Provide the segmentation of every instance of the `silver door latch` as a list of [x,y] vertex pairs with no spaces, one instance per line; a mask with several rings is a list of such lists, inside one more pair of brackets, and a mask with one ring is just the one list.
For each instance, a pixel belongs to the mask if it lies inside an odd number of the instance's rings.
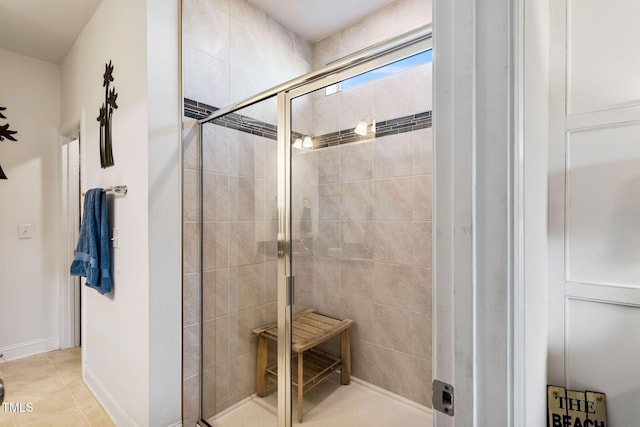
[[438,380],[433,380],[433,408],[438,411],[450,416],[454,416],[454,387],[451,385]]

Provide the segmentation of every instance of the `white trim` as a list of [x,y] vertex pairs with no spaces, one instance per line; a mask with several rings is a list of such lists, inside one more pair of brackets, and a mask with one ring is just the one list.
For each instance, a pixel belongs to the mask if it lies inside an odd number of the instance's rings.
[[[87,141],[86,118],[86,109],[81,107],[80,114],[80,159],[81,165],[87,165]],[[87,339],[86,335],[87,331],[87,317],[85,314],[86,310],[81,309],[80,318],[81,326],[81,343],[87,343]],[[80,178],[82,186],[81,191],[86,190],[87,178],[87,168],[81,166],[80,171]],[[87,307],[86,298],[86,286],[81,286],[80,294],[81,307]],[[87,351],[87,346],[83,345],[81,348],[81,359],[83,362],[88,359],[86,355]]]
[[60,313],[59,311],[59,326],[60,344],[61,348],[67,348],[71,347],[73,330],[72,313],[73,307],[69,302],[68,270],[71,261],[68,255],[68,196],[67,192],[68,188],[68,161],[69,157],[68,152],[70,139],[62,134],[59,136],[58,155],[58,159],[60,163],[58,179],[59,193],[61,197],[59,201],[60,217],[59,225],[60,229],[59,234],[59,247],[58,251],[60,267],[58,282]]
[[[549,239],[548,319],[548,325],[564,325],[565,315],[564,295],[565,291],[565,212],[564,208],[565,200],[566,168],[566,109],[567,87],[566,77],[567,73],[566,55],[567,35],[567,10],[566,0],[549,2],[550,20],[550,53],[549,148],[549,219],[548,232],[549,236],[562,236],[562,238]],[[565,327],[549,328],[548,350],[548,383],[564,385]]]
[[[61,200],[59,200],[61,225],[59,235],[60,239],[59,254],[60,271],[58,280],[60,312],[59,316],[60,348],[71,348],[77,345],[81,338],[76,333],[77,320],[81,314],[77,312],[80,308],[77,304],[74,281],[70,280],[69,269],[72,259],[68,256],[74,248],[75,242],[70,242],[69,217],[68,207],[67,178],[62,174],[68,174],[69,158],[67,150],[67,162],[63,165],[61,160],[58,179]],[[77,139],[79,143],[80,157],[84,152],[82,145],[85,132],[85,109],[81,109],[73,118],[69,118],[59,129],[59,156],[62,152],[62,147]],[[84,182],[85,169],[81,167],[81,182]],[[83,159],[79,157],[80,165],[86,164]],[[84,349],[81,354],[84,360]]]
[[78,167],[79,158],[72,158],[72,148],[74,153],[80,148],[77,142],[77,149],[71,146],[78,139],[79,123],[69,133],[60,135],[59,156],[64,157],[61,161],[60,173],[58,179],[60,194],[61,221],[59,263],[60,261],[59,294],[60,314],[59,318],[60,340],[60,348],[71,348],[78,345],[80,337],[76,335],[77,319],[79,307],[75,296],[78,279],[69,275],[69,267],[72,261],[72,254],[75,247],[78,231],[72,232],[73,228],[80,226],[80,218],[75,218],[72,222],[71,208],[77,208],[76,204],[71,202],[70,196],[74,195],[70,191],[70,171]]
[[526,319],[525,234],[526,224],[524,220],[526,203],[525,198],[525,125],[525,89],[526,55],[525,48],[529,38],[526,33],[525,20],[525,0],[518,0],[515,16],[517,26],[512,30],[517,36],[514,42],[516,48],[515,59],[514,107],[516,111],[514,127],[514,144],[512,157],[513,179],[513,234],[511,239],[513,255],[512,276],[514,281],[513,292],[511,299],[513,314],[513,324],[511,332],[513,338],[512,353],[513,367],[511,383],[512,389],[510,393],[511,397],[512,412],[511,419],[514,425],[525,426],[527,417],[526,386],[526,368],[527,364],[526,351],[526,335],[527,323]]
[[596,284],[572,282],[567,282],[565,286],[565,298],[570,299],[580,299],[629,306],[640,307],[640,288],[631,286],[623,286]]
[[[434,412],[435,426],[525,425],[528,393],[537,401],[538,388],[546,379],[538,378],[540,354],[547,358],[544,350],[530,357],[528,349],[545,340],[535,324],[535,308],[546,304],[537,290],[539,286],[524,270],[536,272],[538,254],[547,246],[539,243],[546,238],[546,215],[534,201],[535,192],[541,193],[538,177],[546,172],[535,168],[545,165],[543,148],[533,149],[528,146],[547,139],[545,129],[534,131],[545,124],[547,103],[543,82],[539,93],[527,80],[545,76],[532,60],[548,51],[546,36],[548,18],[543,5],[531,0],[482,2],[478,0],[441,1],[434,4],[434,154],[435,158],[434,223],[434,378],[453,384],[455,391],[455,417]],[[530,331],[536,331],[535,339],[530,337]]]
[[517,208],[514,214],[515,228],[516,262],[514,266],[513,331],[513,407],[512,425],[527,427],[539,426],[546,424],[546,365],[548,350],[548,328],[546,315],[548,298],[546,283],[548,279],[548,192],[549,86],[549,5],[535,0],[519,0],[519,25],[518,88],[517,105],[519,122],[515,124],[519,152],[514,153],[513,162],[520,170],[514,182]]
[[[464,308],[459,298],[472,298],[467,292],[460,293],[456,302],[455,288],[456,282],[468,281],[471,275],[470,232],[471,228],[470,197],[466,198],[453,191],[459,181],[471,181],[471,168],[460,164],[460,170],[453,167],[461,150],[456,148],[454,136],[468,135],[472,119],[460,111],[454,93],[469,94],[468,86],[473,80],[473,49],[470,45],[468,32],[473,32],[474,15],[474,4],[467,1],[458,3],[445,0],[435,0],[433,6],[434,44],[433,79],[433,134],[434,146],[433,243],[433,378],[454,385],[455,418],[460,418],[460,425],[472,426],[473,372],[472,305],[468,301]],[[434,410],[433,421],[435,427],[451,427],[457,424],[455,419]],[[468,366],[466,373],[456,373],[456,366]],[[456,120],[465,125],[454,129]],[[467,43],[455,42],[459,36],[460,40],[467,39]],[[462,254],[463,239],[467,252]],[[460,264],[466,264],[461,269],[456,268]],[[464,216],[466,224],[461,224]],[[466,155],[470,157],[471,149]],[[456,346],[462,348],[457,352]]]
[[571,131],[601,127],[606,127],[621,124],[630,123],[634,123],[640,120],[640,106],[630,106],[619,109],[579,114],[567,116],[566,121],[566,128]]
[[38,339],[5,347],[0,349],[0,354],[3,354],[2,361],[8,361],[22,358],[37,354],[43,353],[59,349],[59,336],[46,338]]
[[91,370],[86,364],[83,364],[83,378],[87,386],[91,391],[97,400],[111,419],[114,424],[121,427],[125,426],[130,427],[138,427],[139,425],[134,420],[110,393],[102,382]]

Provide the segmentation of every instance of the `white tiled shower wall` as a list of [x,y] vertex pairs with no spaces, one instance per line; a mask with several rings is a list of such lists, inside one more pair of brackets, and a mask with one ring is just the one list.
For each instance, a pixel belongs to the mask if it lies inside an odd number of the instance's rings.
[[[312,247],[312,257],[295,264],[296,286],[312,287],[311,303],[305,297],[296,309],[311,306],[326,314],[353,319],[352,336],[353,375],[425,405],[431,405],[431,304],[432,172],[423,168],[423,161],[431,158],[431,128],[417,131],[380,138],[370,142],[349,144],[314,152],[320,170],[324,162],[336,164],[335,174],[319,175],[316,187],[303,197],[317,198],[317,210],[312,211],[313,228],[317,230]],[[294,225],[299,227],[300,211],[294,213],[298,220]]]
[[[319,237],[310,253],[297,257],[298,301],[325,310],[342,310],[357,321],[353,341],[354,375],[427,405],[430,392],[417,384],[418,379],[428,386],[431,377],[430,348],[431,317],[424,307],[430,306],[430,268],[413,260],[416,250],[425,260],[430,247],[423,246],[431,225],[425,216],[427,195],[414,193],[414,188],[429,188],[430,166],[430,129],[383,138],[357,145],[353,144],[334,149],[339,155],[337,181],[324,183],[333,163],[310,161],[318,167],[296,176],[297,184],[313,197],[314,209],[320,206],[325,216],[332,209],[357,215],[360,206],[338,201],[337,207],[318,203],[334,183],[345,194],[362,186],[372,188],[363,201],[373,216],[352,224],[338,217],[339,243],[358,241],[361,231],[376,228],[372,240],[403,231],[412,239],[411,260],[402,258],[406,253],[381,244],[367,259],[335,259],[321,255],[322,240],[332,235]],[[207,194],[216,194],[205,203],[204,339],[216,344],[217,354],[204,353],[205,418],[254,392],[255,341],[249,330],[273,319],[275,295],[270,277],[275,273],[275,259],[267,247],[274,230],[269,194],[275,182],[265,170],[274,164],[272,141],[229,130],[225,136],[213,138],[214,131],[205,131],[205,151],[225,140],[227,157],[223,163],[215,163],[216,156],[205,155],[203,183]],[[244,0],[185,0],[183,7],[184,97],[220,108],[323,65],[332,60],[431,20],[430,0],[401,0],[318,42],[313,46]],[[199,240],[199,150],[196,129],[190,122],[183,133],[184,151],[184,388],[183,425],[193,425],[198,416],[200,347]],[[363,105],[357,93],[370,96],[361,89],[331,99],[343,98],[332,112],[330,104],[310,99],[293,110],[301,129],[311,129],[318,136],[324,125],[353,127],[365,112],[356,113],[348,105]],[[380,120],[428,110],[420,105],[420,97],[431,98],[429,84],[407,88],[390,80],[386,89],[363,104],[378,107],[367,114]],[[407,197],[412,200],[411,218],[384,214],[381,191],[386,185],[388,197],[400,197],[400,206],[408,207]],[[253,107],[250,116],[275,125],[276,114],[274,100]],[[325,263],[339,262],[339,280],[325,290],[320,284],[326,277]],[[252,147],[242,154],[238,170],[229,170],[233,157],[232,145]],[[311,107],[320,111],[329,104],[329,117],[312,122]],[[399,335],[407,339],[401,343],[387,332],[397,327],[408,327]],[[350,283],[357,283],[374,292],[363,298]],[[372,177],[362,177],[355,165],[366,167],[371,162]],[[332,221],[320,221],[315,217],[316,227],[324,227]],[[264,152],[263,172],[256,164]],[[413,239],[413,232],[420,232],[425,239]],[[207,243],[207,236],[216,236],[214,245]],[[266,194],[256,206],[257,194]],[[406,304],[409,294],[417,303]],[[380,318],[369,323],[371,314]],[[395,156],[384,161],[384,153]],[[218,169],[225,161],[228,169]],[[245,287],[235,287],[240,279]],[[399,289],[388,289],[393,282]],[[392,115],[383,118],[385,109]],[[401,296],[396,300],[386,294]]]
[[[300,296],[296,311],[309,306],[329,315],[353,319],[352,336],[353,375],[425,405],[431,405],[432,173],[432,130],[428,128],[313,151],[295,150],[293,165],[294,270],[297,287],[312,294]],[[369,117],[380,121],[431,110],[431,63],[328,96],[321,91],[310,94],[314,99],[314,131],[316,135],[354,127],[358,120]],[[304,201],[311,207],[311,224],[301,223]],[[292,119],[294,130],[297,124],[295,113]],[[399,99],[388,95],[394,93],[402,95]]]
[[314,69],[320,68],[328,63],[364,48],[398,35],[418,26],[432,23],[432,0],[400,0],[392,4],[368,15],[359,21],[314,43],[313,48],[313,63]]
[[[183,96],[217,107],[223,107],[311,70],[311,44],[244,0],[183,0]],[[216,336],[225,337],[223,330],[228,332],[229,342],[238,343],[238,347],[226,353],[226,360],[241,357],[235,365],[228,365],[230,375],[216,383],[212,361],[223,365],[225,357],[214,359],[212,355],[205,354],[205,393],[207,416],[218,407],[231,404],[241,396],[240,390],[246,390],[252,386],[231,382],[233,374],[240,379],[255,379],[254,372],[249,365],[256,362],[245,351],[249,342],[245,334],[238,332],[236,320],[242,324],[242,328],[248,330],[264,320],[260,315],[247,325],[248,319],[263,310],[264,301],[260,300],[253,306],[247,306],[244,302],[234,307],[224,307],[213,292],[201,296],[199,289],[199,186],[199,139],[193,123],[186,119],[183,135],[184,165],[184,210],[183,373],[183,425],[194,425],[199,416],[200,394],[200,299],[205,297],[205,339],[215,342]],[[252,273],[251,267],[231,266],[237,270],[226,268],[234,263],[233,256],[225,262],[217,256],[212,266],[210,255],[204,263],[204,281],[224,292],[224,283],[234,284],[233,277],[242,277]],[[213,156],[205,155],[204,163],[205,171],[203,183],[206,191],[218,189],[217,194],[224,194],[224,186],[247,186],[247,180],[240,178],[244,174],[241,170],[217,169],[221,164],[212,163]],[[251,223],[255,226],[257,221],[241,222],[238,215],[236,223],[219,217],[205,218],[205,242],[211,241],[207,237],[249,232]],[[254,118],[273,123],[276,117],[275,102],[270,101],[252,108]],[[207,311],[213,296],[217,303],[214,313]],[[267,261],[245,265],[261,265],[267,268]],[[229,168],[229,154],[234,152],[228,152],[224,162]],[[225,210],[218,204],[216,216]],[[205,253],[211,253],[205,243]],[[246,367],[240,371],[235,370],[242,366]],[[227,254],[233,254],[230,246]],[[215,238],[220,246],[222,240]],[[217,385],[220,396],[215,392]],[[228,317],[235,312],[236,317]]]

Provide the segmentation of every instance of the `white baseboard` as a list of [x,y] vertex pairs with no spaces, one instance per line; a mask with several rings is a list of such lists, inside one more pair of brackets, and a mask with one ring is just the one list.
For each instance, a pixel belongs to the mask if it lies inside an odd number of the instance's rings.
[[83,367],[83,373],[84,381],[113,422],[117,426],[138,427],[139,425],[131,417],[127,412],[109,392],[100,379],[85,365]]
[[169,426],[167,427],[183,427],[182,421],[180,421],[176,422],[176,423]]
[[37,354],[59,349],[59,337],[44,338],[30,341],[9,346],[0,349],[0,352],[3,356],[1,361],[8,361],[18,359]]

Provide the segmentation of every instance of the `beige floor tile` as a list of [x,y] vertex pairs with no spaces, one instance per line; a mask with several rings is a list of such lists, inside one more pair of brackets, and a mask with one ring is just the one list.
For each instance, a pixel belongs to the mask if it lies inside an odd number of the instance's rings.
[[18,379],[4,379],[6,392],[5,401],[12,402],[33,402],[61,391],[65,389],[64,385],[54,372],[51,377],[42,379],[34,380],[28,376]]
[[78,347],[69,349],[62,350],[58,350],[46,353],[47,358],[55,365],[69,361],[75,361],[76,363],[80,363],[81,357],[81,349]]
[[77,379],[66,385],[69,391],[78,405],[82,409],[86,406],[97,402],[91,392],[82,379]]
[[92,427],[113,427],[115,426],[111,420],[101,407],[99,405],[93,408],[86,412],[84,412],[84,415]]
[[0,427],[14,427],[14,423],[12,415],[4,410],[2,406],[0,406]]
[[89,422],[93,426],[113,426],[113,424],[82,379],[76,379],[67,386],[75,401]]
[[45,414],[41,413],[23,414],[26,416],[16,417],[16,426],[19,427],[46,427],[54,427],[58,426],[71,427],[88,427],[89,425],[79,409],[76,407],[69,407],[60,411],[56,411]]
[[5,397],[6,402],[18,402],[22,404],[31,403],[34,411],[30,413],[21,413],[3,414],[0,406],[0,427],[32,426],[95,427],[113,427],[113,423],[84,383],[81,376],[81,349],[60,350],[2,364],[0,371],[5,383],[7,393]]
[[44,354],[33,356],[9,362],[2,364],[2,376],[5,381],[12,378],[19,378],[28,375],[34,378],[45,376],[51,373],[53,369],[52,365]]
[[73,348],[75,349],[59,350],[47,354],[48,359],[49,359],[58,375],[64,384],[68,384],[82,377],[81,368],[81,352],[79,348]]
[[67,385],[77,380],[82,380],[82,371],[80,367],[75,368],[70,367],[60,370],[56,369],[56,372],[61,381],[66,385]]
[[28,423],[30,420],[46,418],[62,413],[66,413],[67,411],[76,409],[79,414],[82,415],[68,390],[64,386],[52,393],[42,394],[34,398],[27,401],[20,401],[21,404],[31,403],[33,408],[32,412],[22,412],[13,414],[16,425],[22,425]]

